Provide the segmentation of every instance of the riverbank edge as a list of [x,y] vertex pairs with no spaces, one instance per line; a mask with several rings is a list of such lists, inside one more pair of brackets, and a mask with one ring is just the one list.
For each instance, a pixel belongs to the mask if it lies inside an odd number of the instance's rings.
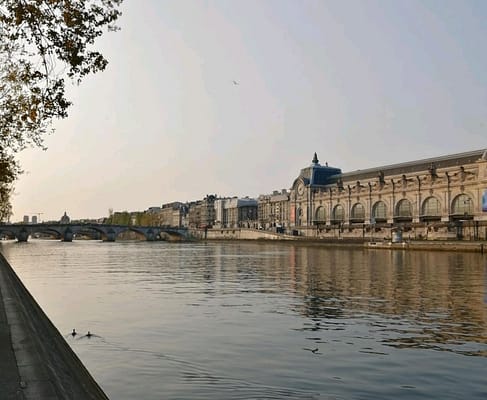
[[291,244],[302,244],[325,247],[336,248],[348,248],[374,250],[400,250],[423,251],[441,251],[464,252],[474,252],[483,254],[487,254],[487,241],[417,241],[409,240],[398,243],[393,243],[389,241],[380,241],[336,239],[324,239],[296,237],[276,238],[257,238],[253,239],[249,238],[215,238],[197,239],[197,240],[209,242],[220,242],[224,241],[233,242],[237,242],[241,241],[266,243],[275,242]]
[[24,285],[4,256],[0,252],[0,307],[4,308],[11,335],[3,336],[3,340],[11,340],[10,344],[2,343],[2,346],[11,346],[15,355],[15,363],[9,367],[17,369],[19,378],[17,394],[11,400],[108,400],[108,398],[60,333],[44,312]]

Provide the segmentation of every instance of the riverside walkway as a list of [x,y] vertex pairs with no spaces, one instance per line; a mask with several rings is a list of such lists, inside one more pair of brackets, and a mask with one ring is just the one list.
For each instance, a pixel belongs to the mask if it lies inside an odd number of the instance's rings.
[[79,359],[24,286],[4,257],[0,255],[0,400],[106,400],[109,399],[91,376]]

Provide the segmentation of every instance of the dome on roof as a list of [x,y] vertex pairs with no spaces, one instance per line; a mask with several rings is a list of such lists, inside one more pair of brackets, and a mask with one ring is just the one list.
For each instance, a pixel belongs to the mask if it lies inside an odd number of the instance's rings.
[[66,224],[70,223],[70,218],[67,214],[66,211],[65,211],[63,216],[61,217],[60,222],[62,224]]
[[321,186],[329,184],[334,183],[334,178],[338,175],[342,173],[341,169],[332,167],[329,167],[327,162],[324,166],[319,164],[317,153],[315,152],[312,160],[312,164],[308,167],[301,169],[298,179],[301,179],[306,186],[311,185],[316,185]]

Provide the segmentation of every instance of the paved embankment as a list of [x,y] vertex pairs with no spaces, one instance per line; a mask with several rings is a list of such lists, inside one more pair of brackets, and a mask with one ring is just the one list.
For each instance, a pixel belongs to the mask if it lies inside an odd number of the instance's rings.
[[281,241],[290,242],[294,244],[300,243],[325,247],[365,248],[374,249],[416,250],[433,251],[451,251],[487,253],[487,241],[439,240],[408,240],[398,243],[392,243],[389,241],[371,241],[370,238],[325,238],[285,235],[266,231],[243,228],[238,228],[232,229],[227,228],[223,229],[213,229],[205,231],[201,230],[192,232],[194,237],[211,241],[226,241],[241,240],[270,241],[274,240]]
[[487,252],[487,242],[477,241],[405,241],[400,243],[382,242],[371,242],[365,243],[365,246],[369,248],[386,249],[395,249],[433,251],[450,251],[473,252],[477,252],[483,254]]
[[20,280],[4,257],[0,253],[0,400],[104,400],[109,399],[94,380],[59,332],[42,310]]

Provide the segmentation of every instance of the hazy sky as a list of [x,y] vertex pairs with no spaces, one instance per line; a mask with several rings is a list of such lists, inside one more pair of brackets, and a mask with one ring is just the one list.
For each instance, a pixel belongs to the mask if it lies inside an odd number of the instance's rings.
[[111,62],[106,70],[69,89],[74,104],[67,119],[56,124],[56,132],[47,138],[48,151],[36,149],[23,152],[20,158],[25,171],[16,186],[13,221],[21,220],[24,214],[42,213],[41,220],[59,219],[65,210],[72,219],[107,216],[108,209],[136,211],[174,201],[199,200],[209,193],[224,196],[255,196],[291,186],[300,169],[310,164],[315,150],[321,162],[348,171],[478,149],[487,147],[487,1],[427,1],[223,0],[219,1],[159,0],[125,0],[120,32],[105,34],[98,46]]

